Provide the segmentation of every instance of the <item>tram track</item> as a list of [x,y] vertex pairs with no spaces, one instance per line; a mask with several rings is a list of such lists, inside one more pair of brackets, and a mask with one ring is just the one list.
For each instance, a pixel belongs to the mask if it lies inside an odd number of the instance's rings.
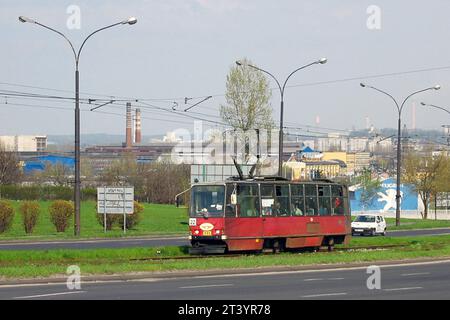
[[[163,257],[150,257],[146,258],[130,259],[129,261],[135,262],[144,261],[151,261],[158,262],[169,261],[190,260],[220,258],[220,259],[229,258],[239,258],[253,256],[272,255],[276,255],[280,253],[268,252],[262,252],[260,253],[247,253],[225,254],[196,255],[183,256]],[[339,252],[366,251],[385,250],[395,248],[407,247],[407,245],[394,245],[372,246],[365,246],[337,248],[336,247],[331,251]],[[286,251],[280,252],[286,254],[296,254],[316,252],[330,252],[327,247],[322,247],[318,250],[310,251],[306,250]]]

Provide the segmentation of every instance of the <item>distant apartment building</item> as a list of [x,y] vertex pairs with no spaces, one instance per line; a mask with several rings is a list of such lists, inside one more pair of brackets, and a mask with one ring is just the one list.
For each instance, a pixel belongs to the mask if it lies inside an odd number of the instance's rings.
[[369,167],[372,159],[371,153],[367,152],[323,152],[322,160],[327,161],[335,161],[335,160],[343,162],[346,164],[346,175],[353,175],[358,172],[364,169]]
[[314,145],[314,149],[323,151],[324,152],[338,151],[345,152],[377,152],[375,153],[392,152],[393,150],[393,146],[392,139],[375,138],[363,137],[348,137],[330,134],[328,137],[323,137],[317,138]]
[[24,152],[45,152],[47,149],[47,136],[39,135],[17,135],[13,136],[0,136],[0,145],[4,147],[7,151]]

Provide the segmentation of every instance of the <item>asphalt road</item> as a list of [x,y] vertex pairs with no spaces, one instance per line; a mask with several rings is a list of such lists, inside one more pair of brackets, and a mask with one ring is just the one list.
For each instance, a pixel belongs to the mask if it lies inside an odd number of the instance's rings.
[[366,267],[315,271],[304,271],[270,272],[259,274],[249,274],[218,276],[192,276],[183,278],[165,279],[150,278],[137,280],[94,283],[81,283],[81,289],[73,291],[67,289],[65,284],[52,285],[20,286],[0,286],[0,299],[15,299],[19,300],[38,299],[143,299],[156,300],[160,299],[175,300],[200,300],[204,299],[219,300],[271,299],[278,300],[317,299],[450,299],[450,260],[438,262],[391,266],[382,266],[380,270],[381,288],[369,290],[367,286],[368,275]]
[[[146,247],[179,246],[190,245],[190,244],[186,237],[168,237],[148,238],[129,238],[121,239],[89,240],[69,241],[65,240],[57,241],[40,241],[32,242],[28,241],[20,242],[0,242],[0,250],[40,250],[63,249],[80,249],[113,248]],[[393,231],[387,232],[387,236],[394,237],[411,237],[420,236],[450,234],[450,228],[442,228],[440,229]]]

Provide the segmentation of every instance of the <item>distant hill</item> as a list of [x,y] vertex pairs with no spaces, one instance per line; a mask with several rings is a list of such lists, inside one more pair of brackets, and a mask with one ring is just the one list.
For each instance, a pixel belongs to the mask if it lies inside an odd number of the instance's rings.
[[[81,147],[85,147],[95,145],[116,145],[120,144],[125,141],[125,136],[123,135],[103,134],[81,134],[80,140]],[[74,142],[74,135],[48,135],[48,144],[60,146],[65,145],[72,145]],[[151,135],[145,136],[145,134],[142,138],[143,143],[150,142],[154,138],[161,139],[164,135]]]

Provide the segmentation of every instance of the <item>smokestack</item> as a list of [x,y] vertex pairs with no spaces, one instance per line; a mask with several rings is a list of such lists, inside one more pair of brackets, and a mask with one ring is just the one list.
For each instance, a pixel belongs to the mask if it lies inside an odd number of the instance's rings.
[[136,109],[135,112],[135,143],[137,144],[141,143],[141,138],[142,140],[141,133],[141,114],[140,109]]
[[126,148],[131,148],[132,146],[132,124],[131,107],[131,103],[129,102],[127,102],[126,107]]

